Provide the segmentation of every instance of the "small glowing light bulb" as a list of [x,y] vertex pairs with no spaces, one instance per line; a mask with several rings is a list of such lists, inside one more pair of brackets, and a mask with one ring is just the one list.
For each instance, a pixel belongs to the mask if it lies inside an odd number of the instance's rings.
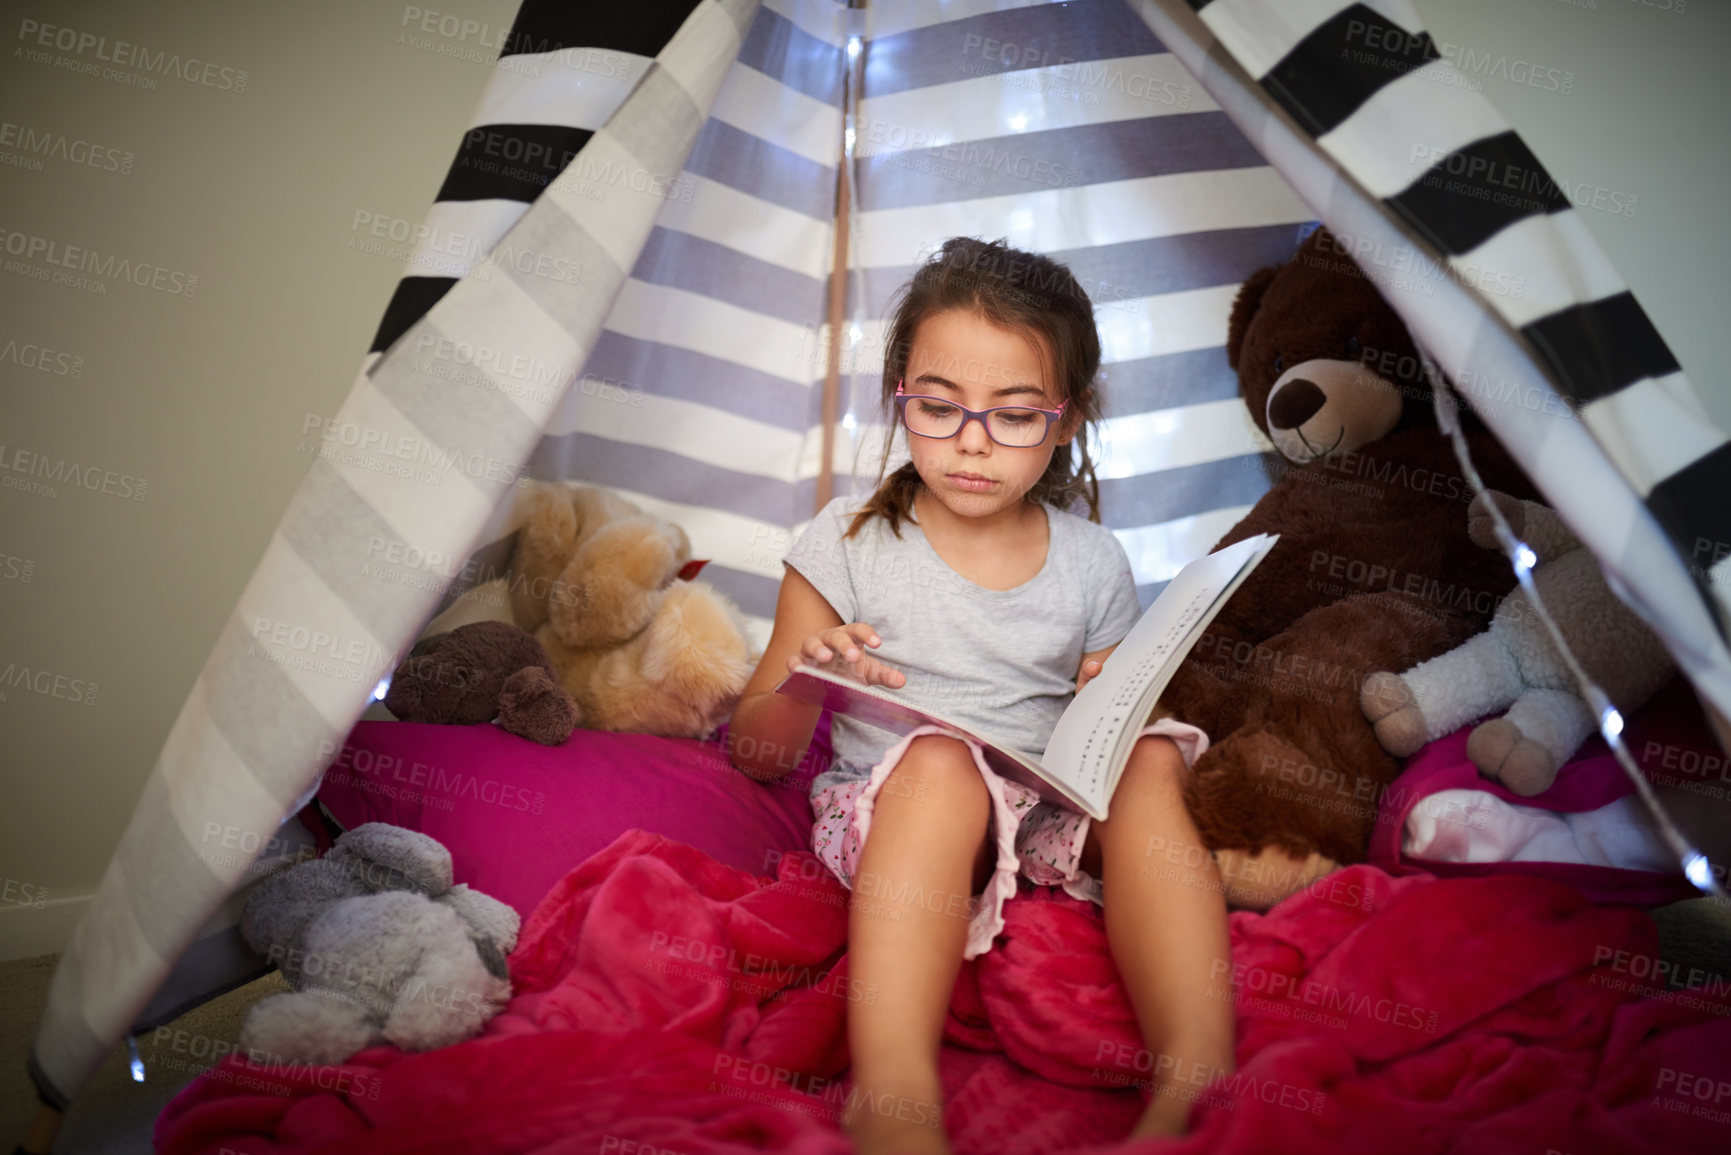
[[126,1039],[130,1060],[129,1064],[131,1077],[136,1082],[141,1083],[145,1082],[145,1072],[144,1065],[137,1049],[135,1036],[128,1034]]
[[1600,728],[1608,736],[1617,736],[1623,731],[1624,721],[1619,711],[1611,706],[1607,706],[1601,715]]
[[375,687],[372,694],[372,700],[377,701],[382,701],[388,691],[390,684],[390,678],[385,678],[378,683]]
[[1523,575],[1531,570],[1537,563],[1536,553],[1524,543],[1518,543],[1516,548],[1514,562],[1517,573]]
[[861,39],[858,37],[850,37],[847,42],[847,55],[850,60],[856,59],[861,51]]
[[1710,886],[1712,872],[1707,857],[1699,852],[1694,852],[1687,861],[1684,868],[1686,875],[1692,883],[1700,889],[1707,890]]

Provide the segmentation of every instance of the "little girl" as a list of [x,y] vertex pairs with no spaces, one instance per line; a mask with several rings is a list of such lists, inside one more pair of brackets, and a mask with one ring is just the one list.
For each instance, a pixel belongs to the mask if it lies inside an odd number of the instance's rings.
[[[904,426],[911,459],[868,495],[831,500],[789,550],[771,639],[728,728],[753,757],[731,754],[737,768],[764,781],[801,762],[821,710],[772,692],[800,664],[826,664],[1005,739],[1038,759],[1060,714],[1141,615],[1131,568],[1118,539],[1098,522],[1098,485],[1080,429],[1100,419],[1093,388],[1101,350],[1088,298],[1064,265],[1005,245],[952,237],[900,292],[886,346],[883,386],[889,440]],[[814,851],[856,895],[850,910],[850,981],[878,996],[848,1004],[853,1089],[843,1121],[861,1152],[947,1151],[938,1068],[941,1031],[961,961],[989,951],[1019,874],[1101,904],[1112,956],[1130,998],[1148,1053],[1101,1071],[1104,1087],[1152,1079],[1150,1102],[1132,1135],[1183,1134],[1191,1102],[1234,1066],[1227,916],[1218,873],[1181,800],[1182,783],[1208,740],[1197,728],[1164,719],[1143,729],[1103,822],[1040,801],[1032,791],[989,770],[976,744],[929,725],[901,738],[838,713],[832,720],[836,763],[813,781]],[[1067,512],[1076,497],[1086,496],[1089,519]]]

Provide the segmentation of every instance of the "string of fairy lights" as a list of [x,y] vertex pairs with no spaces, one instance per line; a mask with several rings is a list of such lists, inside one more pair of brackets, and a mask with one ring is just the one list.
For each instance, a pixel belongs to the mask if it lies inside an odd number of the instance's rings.
[[[1597,729],[1657,824],[1658,833],[1693,886],[1723,902],[1731,902],[1723,886],[1717,881],[1707,856],[1694,847],[1672,820],[1620,737],[1625,724],[1623,717],[1600,686],[1587,673],[1569,647],[1561,631],[1541,599],[1531,573],[1538,560],[1535,552],[1516,535],[1494,500],[1485,502],[1494,523],[1494,533],[1521,587],[1548,632],[1553,645],[1565,661],[1584,701],[1597,720]],[[1421,347],[1420,360],[1432,386],[1433,404],[1439,428],[1449,437],[1458,462],[1475,495],[1482,495],[1486,488],[1471,459],[1458,416],[1459,400],[1431,357]]]

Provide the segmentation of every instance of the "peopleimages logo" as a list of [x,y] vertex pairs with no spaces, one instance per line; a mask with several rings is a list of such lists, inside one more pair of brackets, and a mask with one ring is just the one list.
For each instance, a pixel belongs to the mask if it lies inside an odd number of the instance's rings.
[[[80,139],[69,138],[66,134],[52,131],[39,131],[29,126],[0,120],[0,148],[21,150],[26,156],[19,159],[33,159],[37,157],[57,158],[73,164],[130,175],[135,157],[132,152]],[[0,163],[17,163],[5,160],[0,155]]]
[[0,673],[0,703],[8,700],[10,691],[17,689],[82,705],[95,705],[98,683],[44,669],[9,662]]
[[409,477],[428,484],[439,484],[445,472],[459,472],[473,479],[515,485],[523,483],[520,465],[455,446],[443,446],[397,431],[364,426],[351,421],[306,413],[303,423],[301,449],[308,448],[307,434],[318,430],[318,440],[311,443],[319,456],[368,469]]
[[50,49],[160,76],[173,76],[190,83],[238,94],[244,92],[249,77],[246,71],[161,51],[153,52],[144,46],[66,27],[24,18],[20,23],[17,39],[32,47],[22,47],[15,53],[33,62],[54,64],[77,72],[102,73],[108,80],[120,77],[107,75],[112,69],[105,70],[62,57],[54,58],[42,49]]
[[29,491],[52,497],[58,492],[52,486],[43,482],[64,484],[137,501],[145,500],[149,484],[146,479],[89,466],[0,443],[0,487]]
[[10,362],[23,368],[58,376],[82,377],[85,360],[84,355],[55,350],[36,343],[21,343],[15,338],[0,339],[0,362]]
[[[137,262],[110,254],[105,258],[94,249],[69,244],[0,226],[0,251],[24,261],[42,261],[48,265],[116,281],[128,281],[136,285],[192,299],[196,294],[198,281],[197,275],[171,269],[148,262]],[[8,262],[8,271],[24,271],[25,267],[11,269],[16,262]],[[41,270],[43,277],[47,277],[49,270]]]

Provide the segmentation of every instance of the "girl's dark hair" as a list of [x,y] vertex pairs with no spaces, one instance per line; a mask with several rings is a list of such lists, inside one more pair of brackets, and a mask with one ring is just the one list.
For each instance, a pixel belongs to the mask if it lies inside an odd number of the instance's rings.
[[1068,510],[1079,496],[1087,502],[1091,522],[1100,523],[1098,483],[1086,442],[1088,431],[1101,419],[1098,392],[1091,387],[1099,369],[1101,351],[1090,299],[1067,267],[1046,257],[1011,248],[1004,239],[994,242],[954,236],[899,290],[885,344],[881,401],[887,420],[883,459],[874,493],[854,516],[845,536],[851,537],[874,516],[883,516],[899,539],[901,518],[914,522],[913,501],[923,484],[911,460],[886,479],[884,474],[898,425],[893,396],[904,375],[913,340],[924,319],[951,310],[973,311],[997,327],[1044,339],[1056,364],[1058,393],[1069,406],[1051,436],[1077,431],[1070,444],[1056,446],[1046,470],[1025,496],[1027,502]]

